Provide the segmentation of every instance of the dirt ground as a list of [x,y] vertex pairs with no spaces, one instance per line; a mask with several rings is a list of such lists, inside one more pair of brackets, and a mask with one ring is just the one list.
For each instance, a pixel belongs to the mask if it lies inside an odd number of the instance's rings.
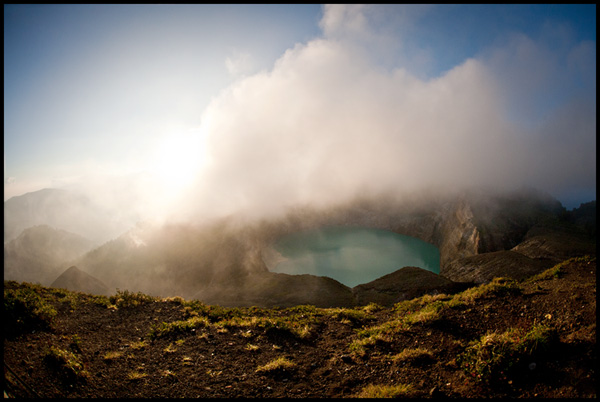
[[[310,328],[310,336],[299,337],[287,332],[258,327],[226,328],[212,325],[170,337],[151,339],[149,332],[157,323],[183,320],[187,317],[180,303],[173,301],[159,301],[115,309],[92,303],[79,302],[74,306],[58,299],[52,302],[58,312],[52,329],[30,332],[4,340],[5,397],[139,397],[143,398],[220,397],[354,397],[370,385],[410,384],[409,397],[439,397],[462,398],[485,397],[567,398],[596,397],[596,263],[595,259],[585,262],[574,262],[562,267],[559,278],[521,283],[522,293],[490,296],[462,309],[444,309],[442,318],[431,323],[417,324],[395,336],[392,341],[376,343],[362,356],[352,353],[350,345],[357,337],[360,329],[386,322],[396,314],[390,307],[382,309],[359,321],[343,320],[333,314],[323,314]],[[502,332],[512,328],[530,328],[537,323],[543,323],[555,329],[558,336],[551,348],[491,384],[482,382],[462,367],[457,358],[471,342],[492,331]],[[72,351],[80,359],[87,374],[79,378],[68,377],[45,359],[50,346]],[[390,358],[406,349],[418,347],[430,351],[430,358],[402,361]],[[269,371],[257,370],[277,357],[284,357],[293,363],[293,367]],[[5,288],[22,286],[14,282],[5,282]],[[283,309],[273,313],[283,316],[291,312]]]

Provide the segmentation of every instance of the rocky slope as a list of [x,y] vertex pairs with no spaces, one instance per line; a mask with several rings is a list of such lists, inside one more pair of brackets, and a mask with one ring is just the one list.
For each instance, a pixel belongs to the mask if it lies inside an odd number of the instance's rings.
[[383,306],[390,306],[401,301],[408,300],[427,294],[434,295],[443,293],[452,294],[464,289],[473,284],[457,283],[452,281],[444,277],[427,270],[416,267],[404,267],[394,272],[370,282],[356,286],[352,290],[358,305],[366,305],[370,303],[376,303]]

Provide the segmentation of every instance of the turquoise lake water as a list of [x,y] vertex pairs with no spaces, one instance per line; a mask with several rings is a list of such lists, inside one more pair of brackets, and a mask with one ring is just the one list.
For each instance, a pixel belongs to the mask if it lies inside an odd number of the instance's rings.
[[438,248],[431,244],[416,238],[384,230],[358,227],[329,227],[294,233],[283,237],[273,246],[285,259],[269,269],[273,272],[292,274],[310,274],[330,277],[350,287],[369,282],[406,266],[419,267],[439,274],[440,266],[440,256]]

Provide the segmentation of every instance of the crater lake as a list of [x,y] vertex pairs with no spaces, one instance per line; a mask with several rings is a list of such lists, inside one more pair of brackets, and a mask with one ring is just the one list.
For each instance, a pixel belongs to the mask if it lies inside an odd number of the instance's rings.
[[270,271],[295,275],[306,274],[330,277],[350,287],[369,282],[406,266],[412,266],[422,268],[438,274],[440,269],[440,255],[437,247],[419,239],[385,230],[361,227],[334,226],[292,233],[281,238],[272,246],[275,255],[265,260]]

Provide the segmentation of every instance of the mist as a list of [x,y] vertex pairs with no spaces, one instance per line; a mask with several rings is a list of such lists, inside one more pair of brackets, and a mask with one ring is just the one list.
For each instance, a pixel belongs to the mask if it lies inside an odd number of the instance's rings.
[[[596,66],[595,41],[576,41],[568,26],[549,23],[533,36],[518,32],[501,35],[457,62],[443,63],[452,49],[433,48],[410,36],[420,34],[414,27],[429,14],[431,6],[324,5],[319,25],[321,33],[286,50],[271,66],[250,74],[240,65],[250,63],[249,55],[237,52],[238,62],[228,57],[224,66],[238,77],[197,113],[199,124],[184,131],[192,140],[179,146],[187,152],[173,154],[162,160],[160,153],[149,156],[150,169],[96,169],[94,164],[80,170],[86,173],[58,186],[82,192],[118,217],[131,221],[201,222],[235,214],[255,219],[282,216],[289,208],[307,205],[325,208],[357,197],[404,196],[422,192],[442,193],[476,187],[488,187],[498,191],[530,186],[548,192],[562,201],[595,199],[596,165]],[[148,144],[140,139],[139,148],[144,151]]]
[[408,194],[426,190],[440,192],[480,186],[492,187],[497,190],[532,186],[559,196],[581,188],[595,188],[595,67],[595,43],[569,43],[565,37],[560,48],[552,47],[559,31],[536,40],[517,34],[435,77],[422,78],[406,67],[383,68],[376,62],[390,40],[381,33],[384,29],[373,30],[368,7],[338,6],[325,7],[322,22],[323,36],[287,50],[270,70],[241,79],[221,93],[202,114],[204,169],[198,173],[197,181],[179,198],[170,219],[202,218],[208,214],[225,215],[240,212],[254,216],[267,216],[279,213],[294,205],[326,205],[347,200],[357,195]]

